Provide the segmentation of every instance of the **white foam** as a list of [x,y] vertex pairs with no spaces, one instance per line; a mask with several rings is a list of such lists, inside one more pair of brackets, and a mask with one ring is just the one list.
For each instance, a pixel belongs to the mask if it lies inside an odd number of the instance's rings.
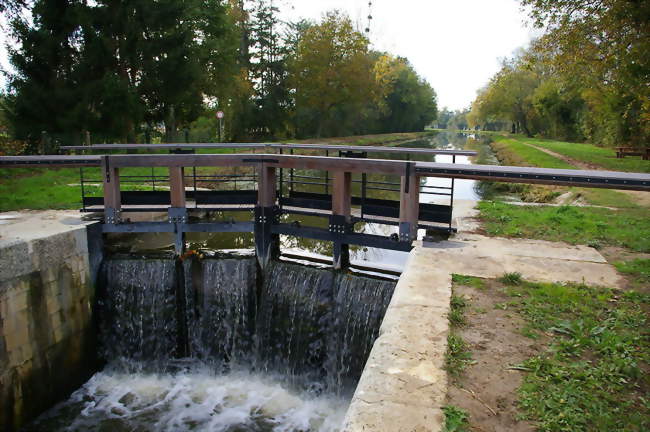
[[284,432],[306,431],[317,432],[334,432],[339,430],[349,401],[335,396],[315,396],[290,390],[276,379],[244,372],[236,372],[225,375],[217,375],[201,369],[175,374],[101,372],[96,374],[63,405],[79,406],[78,415],[68,423],[68,430],[88,430],[99,429],[102,422],[114,422],[133,430],[172,431],[223,431],[240,430]]

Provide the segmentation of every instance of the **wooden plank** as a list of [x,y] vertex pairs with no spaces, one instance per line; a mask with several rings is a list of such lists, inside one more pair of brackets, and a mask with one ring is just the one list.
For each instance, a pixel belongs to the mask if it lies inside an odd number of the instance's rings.
[[406,223],[410,224],[409,228],[411,237],[417,235],[417,229],[419,217],[419,205],[420,183],[420,177],[412,173],[408,176],[401,176],[400,209],[400,215],[399,219],[400,223]]
[[276,205],[276,191],[277,187],[276,183],[277,179],[276,168],[268,166],[265,164],[260,164],[258,171],[258,205],[262,207],[271,207]]
[[351,183],[352,177],[350,172],[344,171],[336,171],[333,173],[332,194],[332,214],[337,215],[344,216],[348,222],[350,221],[351,211]]
[[185,208],[186,206],[185,181],[184,183],[184,171],[182,167],[169,167],[169,181],[171,201],[171,207],[176,208]]
[[101,165],[101,156],[68,156],[52,155],[50,156],[0,156],[0,166],[7,168],[38,167],[44,168],[53,167],[95,167]]
[[104,201],[104,206],[115,210],[116,211],[120,211],[121,207],[121,197],[119,173],[119,168],[112,165],[111,162],[110,157],[104,155],[101,159],[103,181]]

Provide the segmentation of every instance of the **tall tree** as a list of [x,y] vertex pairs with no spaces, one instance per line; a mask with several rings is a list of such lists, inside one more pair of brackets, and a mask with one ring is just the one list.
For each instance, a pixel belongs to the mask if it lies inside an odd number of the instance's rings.
[[133,0],[111,1],[60,0],[50,1],[41,0],[34,3],[31,20],[16,20],[12,26],[20,46],[12,52],[11,59],[17,72],[11,79],[12,94],[10,103],[17,132],[22,137],[38,135],[41,130],[78,134],[85,129],[112,139],[134,141],[144,122],[154,125],[163,123],[170,137],[178,126],[189,123],[202,113],[205,98],[217,94],[225,75],[230,76],[236,50],[233,39],[229,37],[230,27],[224,2],[219,0]]
[[354,28],[350,18],[338,12],[328,12],[321,23],[308,28],[303,34],[290,67],[292,86],[295,90],[296,118],[300,135],[339,135],[348,131],[355,131],[355,126],[364,118],[367,102],[373,98],[373,92],[376,85],[373,72],[373,63],[368,53],[368,39]]
[[85,20],[86,8],[85,2],[80,0],[59,0],[53,1],[39,0],[33,3],[31,20],[16,17],[11,24],[12,36],[21,42],[19,46],[9,48],[10,61],[16,71],[9,79],[10,93],[7,98],[7,114],[17,138],[34,142],[39,139],[42,131],[58,134],[74,130],[84,121],[79,118],[80,104],[85,86],[76,69],[83,44],[81,28]]
[[250,36],[251,36],[252,59],[250,71],[255,90],[254,97],[255,115],[254,134],[261,137],[277,137],[278,133],[286,134],[289,108],[291,103],[289,94],[287,64],[289,48],[282,37],[283,25],[278,17],[279,11],[273,0],[257,0],[255,4]]
[[646,1],[622,0],[522,0],[522,4],[530,10],[531,16],[538,27],[545,28],[546,32],[537,45],[538,50],[543,51],[558,75],[567,81],[577,80],[582,88],[587,110],[583,128],[588,137],[594,141],[611,144],[626,143],[642,146],[650,142],[650,44],[650,3]]
[[405,58],[396,58],[389,55],[384,55],[378,59],[375,65],[376,78],[382,87],[383,99],[380,103],[383,107],[379,123],[381,132],[396,132],[419,131],[436,119],[437,113],[437,97],[435,92],[429,84],[421,78]]

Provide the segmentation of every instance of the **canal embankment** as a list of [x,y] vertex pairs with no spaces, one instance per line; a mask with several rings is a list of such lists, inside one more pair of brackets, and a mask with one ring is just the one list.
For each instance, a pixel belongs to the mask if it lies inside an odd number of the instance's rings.
[[77,214],[70,212],[22,212],[24,213],[4,213],[0,230],[0,429],[9,431],[16,429],[55,403],[66,397],[88,379],[97,369],[94,322],[93,317],[94,287],[92,276],[98,265],[97,257],[89,253],[89,230],[93,232],[93,224],[81,222]]

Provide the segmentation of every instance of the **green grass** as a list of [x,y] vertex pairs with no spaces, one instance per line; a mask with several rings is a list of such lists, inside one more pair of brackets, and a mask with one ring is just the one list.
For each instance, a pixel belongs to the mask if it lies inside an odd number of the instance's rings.
[[514,298],[511,303],[527,322],[527,327],[549,335],[551,339],[547,350],[517,366],[521,370],[528,371],[519,390],[520,398],[519,404],[526,418],[535,421],[540,431],[644,431],[650,429],[650,406],[646,397],[650,382],[646,373],[650,356],[650,340],[647,330],[648,321],[647,310],[649,297],[633,292],[623,294],[609,289],[570,284],[531,283],[523,281],[520,285],[507,287],[505,292]]
[[445,357],[445,369],[452,377],[458,377],[472,361],[472,355],[465,341],[458,334],[450,333],[447,338],[447,344],[448,342],[447,351]]
[[521,273],[515,272],[511,272],[513,273],[505,273],[500,279],[499,277],[499,281],[506,285],[520,285],[522,282],[522,277]]
[[[24,209],[78,209],[81,205],[81,193],[79,169],[68,168],[52,169],[35,168],[31,169],[0,169],[0,211],[8,211]],[[100,168],[84,168],[84,180],[90,184],[85,186],[86,195],[96,194],[102,196]],[[121,171],[122,176],[151,175],[151,168],[128,168]],[[121,186],[122,190],[137,190],[148,189],[148,186],[139,183],[128,183],[125,177]],[[163,168],[155,168],[155,175],[166,176],[168,171]],[[167,185],[160,182],[160,186]]]
[[464,432],[468,431],[468,424],[469,416],[467,412],[457,407],[449,405],[442,408],[445,415],[445,425],[444,432]]
[[481,290],[485,288],[485,283],[484,279],[479,278],[465,275],[453,274],[452,277],[452,281],[457,284],[467,286],[477,289]]
[[506,165],[527,166],[566,169],[575,169],[576,167],[562,160],[530,146],[526,145],[525,141],[519,138],[515,138],[500,136],[493,136],[493,142],[492,146],[496,152],[500,161]]
[[452,326],[459,327],[466,325],[465,311],[468,305],[467,300],[462,296],[458,296],[454,294],[451,296],[449,320]]
[[618,271],[630,277],[632,281],[632,285],[638,288],[650,288],[650,259],[635,259],[630,261],[613,263]]
[[[500,160],[504,165],[529,166],[546,168],[577,169],[574,165],[532,147],[530,145],[546,148],[574,159],[600,166],[612,170],[650,172],[650,162],[639,160],[612,158],[613,150],[600,148],[592,145],[544,140],[516,135],[514,136],[492,135],[492,147]],[[572,188],[572,193],[583,197],[590,205],[624,208],[634,208],[638,206],[630,196],[615,190],[583,188]],[[548,187],[525,185],[509,186],[502,186],[506,191],[519,194],[525,202],[549,202],[560,193],[550,194]]]
[[621,211],[590,207],[582,207],[522,206],[483,201],[477,204],[486,234],[494,236],[525,238],[567,242],[573,244],[581,244],[597,246],[606,245],[623,247],[640,252],[650,252],[650,218],[646,209],[629,209]]

